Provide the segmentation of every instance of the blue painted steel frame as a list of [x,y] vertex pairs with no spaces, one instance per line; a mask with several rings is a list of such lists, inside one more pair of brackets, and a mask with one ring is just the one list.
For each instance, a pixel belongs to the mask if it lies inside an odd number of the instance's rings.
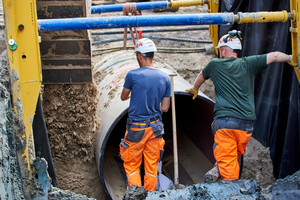
[[[143,10],[160,9],[165,9],[169,6],[168,5],[167,1],[159,1],[155,2],[148,2],[136,3],[136,10]],[[93,6],[91,8],[91,13],[93,14],[97,13],[114,12],[118,12],[123,11],[123,4],[111,4],[113,5],[109,5]]]
[[80,18],[73,18],[38,20],[38,27],[40,31],[52,31],[75,30],[97,29],[114,28],[139,27],[165,26],[200,25],[210,25],[233,24],[234,13],[212,13],[210,14],[198,14],[166,15],[155,15],[141,16],[137,16],[107,17]]

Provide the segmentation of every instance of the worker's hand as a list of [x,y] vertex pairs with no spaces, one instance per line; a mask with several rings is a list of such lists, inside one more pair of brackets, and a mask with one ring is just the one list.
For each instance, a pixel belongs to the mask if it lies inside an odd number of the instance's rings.
[[293,63],[292,56],[293,55],[289,55],[290,59],[289,58],[288,64],[289,64],[294,67],[295,67],[299,64],[294,62]]
[[198,93],[198,89],[197,91],[196,89],[192,87],[192,88],[187,89],[184,91],[187,91],[191,93],[192,94],[193,94],[192,100],[193,98],[193,100],[197,97]]

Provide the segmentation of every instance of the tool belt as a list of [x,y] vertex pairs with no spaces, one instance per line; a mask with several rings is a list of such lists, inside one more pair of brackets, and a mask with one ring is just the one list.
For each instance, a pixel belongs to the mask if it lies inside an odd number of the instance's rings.
[[132,122],[136,123],[140,123],[138,124],[142,123],[146,123],[146,125],[148,121],[149,123],[154,121],[161,120],[162,120],[162,119],[161,115],[158,115],[158,116],[148,119],[140,121],[134,120],[130,118],[127,119],[127,123],[133,124],[132,123]]
[[126,129],[132,134],[133,131],[132,128],[146,128],[151,127],[156,137],[157,138],[161,138],[164,133],[164,126],[162,122],[162,118],[161,115],[158,115],[158,116],[141,121],[137,121],[130,118],[127,118],[127,120]]

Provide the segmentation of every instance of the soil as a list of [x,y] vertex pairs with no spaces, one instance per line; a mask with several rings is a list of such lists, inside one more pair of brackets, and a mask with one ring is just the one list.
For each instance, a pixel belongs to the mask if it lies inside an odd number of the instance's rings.
[[[44,115],[47,127],[58,185],[59,188],[81,194],[97,199],[108,199],[101,184],[95,161],[94,150],[97,131],[102,119],[96,117],[97,101],[99,92],[93,82],[92,84],[75,85],[44,85],[43,102]],[[243,178],[249,179],[253,178],[257,179],[258,183],[265,187],[275,181],[272,175],[272,163],[270,159],[269,149],[264,147],[254,139],[251,139],[247,148],[247,155],[244,162]],[[214,55],[206,55],[203,53],[161,53],[157,52],[154,59],[162,60],[171,66],[184,78],[192,84],[199,73],[211,59],[215,57]],[[186,39],[203,40],[210,40],[208,30],[198,31],[167,32],[153,33],[152,35]],[[182,42],[178,42],[167,40],[154,40],[157,47],[176,48],[199,48],[209,44]],[[175,14],[180,14],[207,12],[207,6],[197,6],[193,7],[182,7]],[[213,82],[209,80],[199,89],[210,98],[215,101]],[[93,46],[92,49],[102,48],[123,47],[123,41]],[[123,35],[110,35],[108,36],[93,36],[91,41],[123,37]],[[92,66],[101,60],[102,55],[92,56]],[[93,75],[95,81],[101,80],[101,73]],[[120,13],[107,13],[100,16],[110,16],[121,15]],[[151,11],[144,11],[142,15],[155,14]],[[126,46],[133,46],[132,41],[128,40]],[[167,12],[154,13],[157,14],[174,14]],[[150,35],[145,33],[143,36]],[[171,28],[169,27],[160,27],[163,28]]]
[[105,199],[105,194],[100,181],[95,161],[94,150],[96,135],[100,121],[97,117],[96,113],[97,103],[97,90],[94,84],[73,85],[44,85],[43,104],[44,113],[53,159],[53,160],[58,186],[61,189],[67,190],[93,198],[98,199]]

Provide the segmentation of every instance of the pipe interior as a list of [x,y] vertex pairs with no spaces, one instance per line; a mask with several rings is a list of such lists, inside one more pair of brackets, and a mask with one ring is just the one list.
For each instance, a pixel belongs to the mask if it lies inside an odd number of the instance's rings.
[[[194,100],[192,100],[191,96],[183,92],[175,92],[175,103],[177,134],[178,157],[179,165],[179,184],[190,185],[197,183],[202,183],[204,174],[213,167],[214,161],[213,152],[212,148],[213,144],[213,138],[210,125],[214,116],[213,109],[214,103],[210,100],[199,96]],[[126,118],[128,117],[127,112],[118,122],[112,130],[105,146],[104,155],[103,159],[100,165],[100,169],[103,173],[103,179],[105,183],[104,187],[108,194],[113,199],[121,199],[126,191],[126,177],[121,158],[119,156],[119,144],[125,133]],[[168,112],[163,114],[164,129],[165,131],[164,139],[166,143],[163,159],[163,173],[173,181],[174,177],[173,148],[172,112],[171,105]]]

